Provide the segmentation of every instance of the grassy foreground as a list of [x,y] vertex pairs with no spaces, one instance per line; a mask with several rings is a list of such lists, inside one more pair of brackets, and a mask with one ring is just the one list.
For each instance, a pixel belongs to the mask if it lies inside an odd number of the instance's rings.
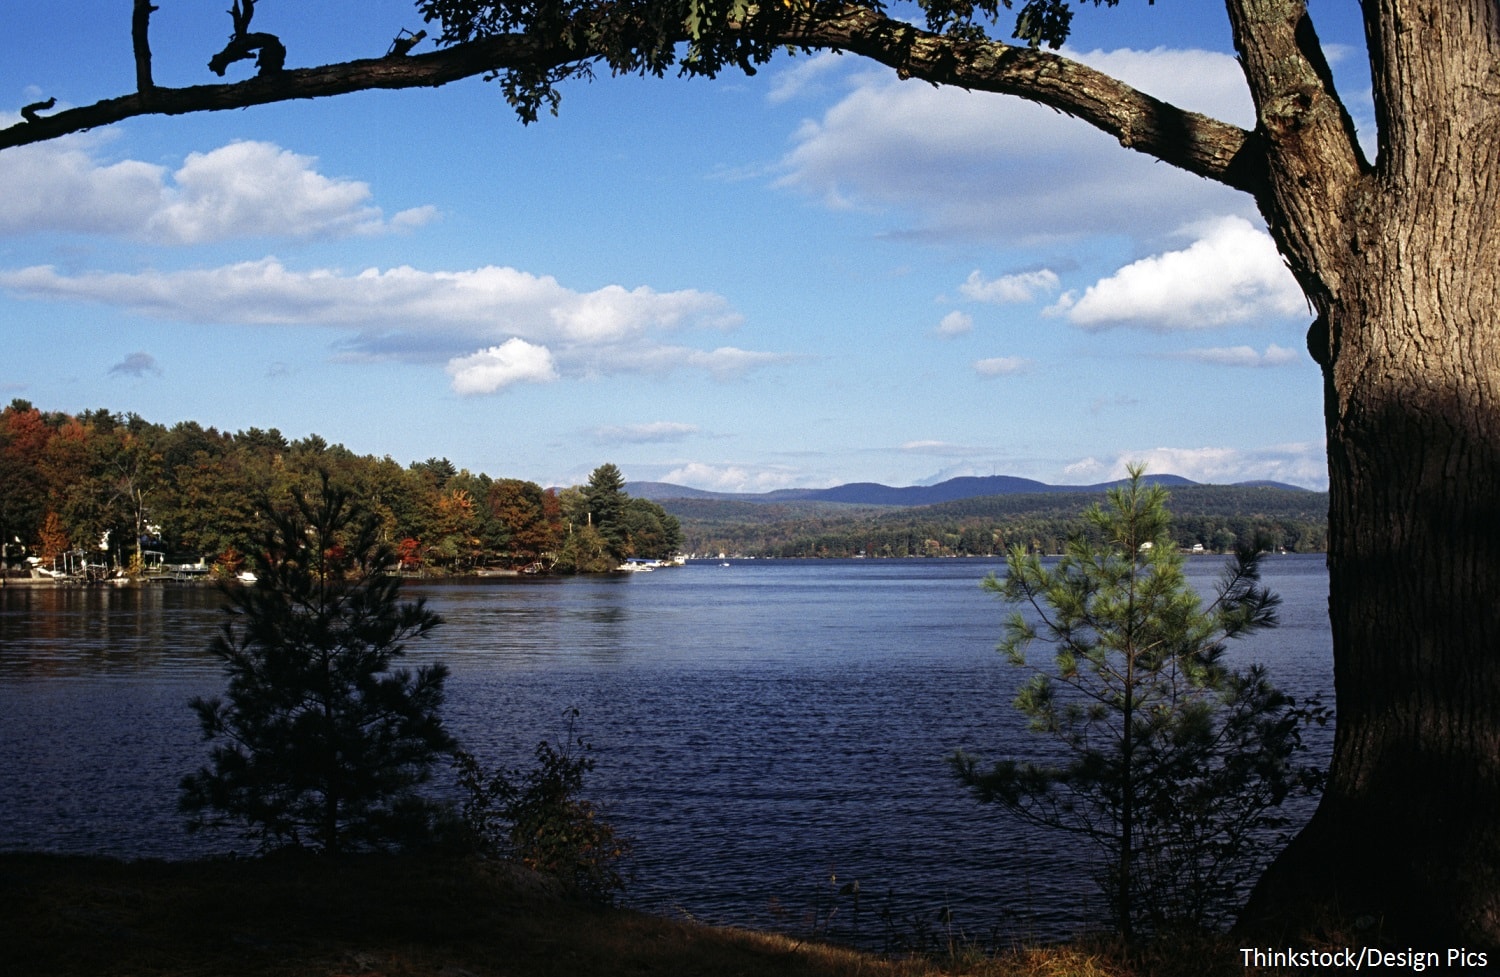
[[667,977],[937,977],[941,975],[1083,977],[1194,974],[1246,974],[1228,943],[1161,949],[1129,957],[1107,947],[1058,947],[1016,951],[995,959],[972,954],[942,959],[892,959],[782,937],[584,905],[565,899],[540,879],[503,867],[394,857],[362,857],[332,862],[314,858],[187,862],[131,862],[14,852],[0,855],[0,939],[7,977],[480,977],[572,977],[652,975]]

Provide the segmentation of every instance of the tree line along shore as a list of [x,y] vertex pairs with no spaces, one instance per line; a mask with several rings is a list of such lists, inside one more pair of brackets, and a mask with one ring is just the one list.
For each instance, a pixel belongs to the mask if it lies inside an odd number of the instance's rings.
[[[923,506],[900,507],[800,501],[771,503],[702,499],[666,499],[661,502],[680,522],[686,551],[778,558],[803,558],[999,556],[1016,546],[1041,555],[1061,553],[1070,537],[1079,531],[1083,513],[1098,500],[1097,490],[984,496]],[[1225,486],[1197,485],[1172,488],[1173,539],[1184,552],[1228,553],[1244,542],[1277,552],[1322,552],[1326,551],[1328,494],[1266,486]]]
[[142,575],[157,565],[200,566],[216,577],[241,574],[268,509],[286,505],[295,490],[310,491],[324,472],[346,490],[361,509],[376,515],[383,539],[397,551],[401,572],[452,574],[517,570],[565,573],[610,571],[630,557],[662,559],[679,550],[679,524],[658,503],[628,496],[620,470],[610,463],[596,467],[587,484],[556,490],[522,479],[473,474],[437,457],[403,466],[391,458],[360,455],[315,435],[291,441],[274,428],[227,433],[187,420],[168,427],[135,415],[93,410],[76,415],[43,411],[19,399],[0,411],[0,563],[13,578],[39,573]]
[[[596,468],[587,484],[558,490],[522,479],[470,473],[439,456],[402,465],[391,458],[360,455],[315,435],[290,441],[275,428],[224,432],[187,420],[168,427],[134,415],[92,410],[75,415],[41,410],[19,399],[0,411],[0,562],[10,580],[54,572],[77,576],[160,572],[173,565],[194,567],[206,577],[240,574],[264,506],[313,485],[318,471],[327,471],[377,518],[405,573],[444,575],[528,572],[564,573],[612,571],[628,558],[663,559],[677,552],[776,558],[1000,556],[1016,545],[1038,553],[1060,553],[1095,493],[999,494],[917,507],[807,501],[765,502],[687,498],[651,500],[631,497],[619,468],[607,463]],[[1184,551],[1224,553],[1249,540],[1280,552],[1322,552],[1327,542],[1327,494],[1273,487],[1193,485],[1173,489],[1174,539]]]

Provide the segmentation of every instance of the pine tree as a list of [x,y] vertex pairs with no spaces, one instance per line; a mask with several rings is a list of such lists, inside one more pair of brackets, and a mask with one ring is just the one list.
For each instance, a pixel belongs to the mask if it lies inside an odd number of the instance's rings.
[[192,816],[189,829],[237,824],[264,848],[295,846],[336,853],[350,849],[400,847],[421,841],[431,830],[439,808],[416,791],[431,776],[433,765],[456,746],[439,719],[447,670],[439,664],[412,671],[392,667],[411,639],[427,636],[441,621],[422,601],[402,602],[392,548],[377,541],[377,519],[351,508],[348,492],[332,487],[323,472],[320,496],[313,502],[294,490],[291,510],[274,515],[254,559],[255,585],[227,590],[229,619],[211,646],[229,676],[226,697],[193,700],[206,740],[215,741],[209,765],[182,779],[180,807]]
[[629,498],[624,489],[625,479],[618,467],[611,463],[606,463],[594,469],[584,490],[584,496],[587,501],[589,522],[603,538],[615,565],[631,555],[627,525],[625,521],[626,509]]
[[[1225,569],[1212,602],[1204,606],[1183,575],[1183,560],[1170,535],[1165,489],[1143,483],[1143,470],[1133,467],[1128,484],[1108,492],[1108,508],[1094,507],[1085,515],[1091,534],[1076,535],[1054,567],[1015,547],[1004,580],[988,577],[985,587],[1031,611],[1010,616],[1000,649],[1014,665],[1032,671],[1013,702],[1034,731],[1056,744],[1045,762],[1006,759],[983,771],[975,758],[959,752],[950,759],[956,776],[983,802],[993,802],[1025,821],[1079,835],[1100,854],[1098,878],[1114,924],[1127,940],[1174,925],[1208,926],[1222,921],[1263,866],[1287,821],[1278,809],[1294,791],[1315,789],[1321,775],[1297,762],[1304,722],[1323,717],[1317,706],[1302,708],[1271,685],[1259,664],[1238,672],[1225,663],[1226,642],[1276,625],[1279,599],[1258,583],[1258,553],[1246,546]],[[1050,667],[1027,658],[1028,647],[1041,638],[1055,647]]]

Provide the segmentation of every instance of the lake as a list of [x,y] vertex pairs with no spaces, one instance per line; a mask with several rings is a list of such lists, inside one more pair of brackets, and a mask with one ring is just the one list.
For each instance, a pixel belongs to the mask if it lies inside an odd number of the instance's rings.
[[[598,764],[588,791],[635,845],[628,903],[653,912],[883,943],[936,929],[941,915],[974,939],[1059,936],[1098,919],[1084,851],[975,803],[953,782],[943,759],[958,747],[991,759],[1036,748],[1010,703],[1020,674],[994,651],[1008,607],[978,586],[1003,560],[715,561],[630,575],[411,585],[447,622],[407,657],[411,665],[441,659],[452,669],[445,715],[451,730],[490,767],[527,762],[537,741],[566,735],[565,710],[576,707]],[[0,588],[0,848],[174,858],[246,850],[232,835],[187,835],[175,808],[177,781],[208,757],[187,700],[223,689],[223,677],[205,648],[221,622],[220,597],[212,588],[159,584],[140,588]],[[1264,579],[1283,599],[1282,626],[1235,645],[1235,662],[1264,661],[1278,686],[1298,696],[1332,689],[1327,573],[1321,554],[1267,557]],[[1191,558],[1190,579],[1206,593],[1223,564],[1217,558]],[[1325,758],[1332,731],[1319,731],[1314,747]],[[860,905],[839,889],[858,880]]]

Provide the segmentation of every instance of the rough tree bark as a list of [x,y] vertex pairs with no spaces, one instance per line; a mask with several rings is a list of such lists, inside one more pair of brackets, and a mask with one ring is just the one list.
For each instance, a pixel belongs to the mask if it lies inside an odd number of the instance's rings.
[[1500,334],[1500,239],[1494,226],[1500,192],[1499,11],[1488,1],[1412,2],[1382,0],[1365,3],[1379,124],[1378,165],[1356,168],[1338,152],[1337,121],[1306,106],[1325,98],[1309,80],[1275,83],[1310,40],[1307,26],[1268,24],[1287,4],[1239,2],[1241,54],[1260,109],[1261,126],[1273,144],[1271,189],[1261,208],[1320,315],[1309,335],[1309,350],[1323,368],[1330,471],[1330,612],[1334,642],[1338,720],[1329,788],[1311,824],[1263,879],[1247,912],[1246,923],[1293,922],[1337,915],[1406,936],[1495,948],[1500,942],[1500,517]]
[[[1226,0],[1243,69],[1258,112],[1251,132],[1166,105],[1064,57],[1002,43],[929,33],[856,4],[776,8],[773,30],[757,29],[756,15],[722,30],[752,32],[763,42],[852,51],[890,66],[904,77],[1012,94],[1055,107],[1117,137],[1123,145],[1252,194],[1316,314],[1308,349],[1323,369],[1331,492],[1329,563],[1338,727],[1328,789],[1312,822],[1265,876],[1247,911],[1245,925],[1263,932],[1368,919],[1390,936],[1500,949],[1500,510],[1500,231],[1500,27],[1495,0],[1362,0],[1377,113],[1379,152],[1373,164],[1361,152],[1301,0]],[[143,114],[203,111],[373,88],[436,85],[476,74],[608,63],[624,70],[658,71],[620,39],[646,36],[621,28],[617,6],[602,2],[556,36],[502,34],[452,45],[433,55],[358,61],[226,85],[152,91],[62,112],[0,131],[0,150]],[[653,38],[669,46],[682,32]]]

